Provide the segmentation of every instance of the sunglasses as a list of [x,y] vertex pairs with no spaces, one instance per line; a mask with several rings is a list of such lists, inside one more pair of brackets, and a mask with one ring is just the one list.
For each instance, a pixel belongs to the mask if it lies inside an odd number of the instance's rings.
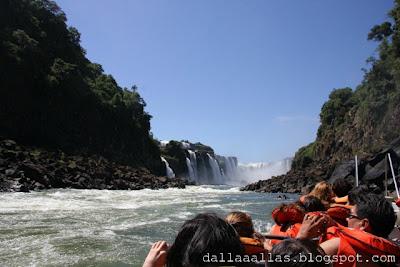
[[349,214],[347,218],[349,219],[353,219],[354,218],[359,220],[363,220],[361,218],[356,215],[350,214]]

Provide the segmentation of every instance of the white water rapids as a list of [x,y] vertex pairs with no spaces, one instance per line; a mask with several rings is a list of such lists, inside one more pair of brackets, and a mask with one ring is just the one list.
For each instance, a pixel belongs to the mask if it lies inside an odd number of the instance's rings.
[[202,212],[215,212],[222,216],[233,210],[248,211],[252,216],[257,229],[264,231],[270,226],[271,219],[270,215],[271,209],[281,202],[275,194],[263,194],[251,192],[241,192],[236,188],[224,186],[190,186],[185,189],[146,190],[134,191],[81,190],[66,189],[27,193],[0,193],[0,266],[141,266],[151,244],[158,240],[172,241],[184,221]]

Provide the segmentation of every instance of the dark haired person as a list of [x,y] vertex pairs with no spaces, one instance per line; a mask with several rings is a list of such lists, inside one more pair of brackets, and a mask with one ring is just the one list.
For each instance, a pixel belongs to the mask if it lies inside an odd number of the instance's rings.
[[386,200],[383,196],[372,194],[367,195],[365,194],[360,194],[356,197],[350,199],[350,205],[354,205],[352,206],[350,214],[348,218],[348,227],[363,230],[373,234],[380,237],[387,238],[390,233],[393,229],[395,224],[396,218],[393,207],[390,202]]
[[[215,254],[220,259],[236,258],[243,255],[244,251],[238,235],[233,227],[215,214],[211,213],[198,214],[195,218],[185,222],[176,237],[174,242],[167,251],[167,247],[162,243],[157,242],[150,251],[148,256],[144,262],[143,267],[158,267],[166,265],[168,267],[186,267],[215,266],[226,265],[226,262],[211,263],[206,259]],[[165,250],[166,257],[163,252]]]
[[282,241],[278,244],[274,245],[269,255],[270,255],[267,266],[270,267],[322,267],[330,266],[329,260],[327,260],[325,253],[322,248],[318,246],[315,242],[305,239],[290,239]]
[[340,179],[335,180],[333,184],[332,185],[332,189],[334,193],[337,196],[334,198],[334,202],[338,204],[347,204],[348,200],[348,195],[351,190],[352,190],[353,186],[353,185],[348,179],[342,178],[338,178]]
[[342,178],[338,178],[340,179],[335,180],[332,185],[332,189],[336,196],[340,198],[341,197],[348,195],[348,194],[353,187],[353,185],[348,179]]
[[310,195],[303,197],[303,202],[301,202],[301,203],[305,210],[305,212],[324,211],[326,211],[326,207],[325,206],[320,199],[314,196]]
[[[397,261],[400,259],[400,247],[386,239],[390,232],[393,230],[396,217],[392,205],[382,195],[357,193],[351,198],[353,206],[347,220],[349,228],[340,225],[328,228],[326,232],[327,241],[320,243],[321,246],[328,255],[346,255],[348,259],[338,264],[338,266],[355,266],[356,262],[348,260],[360,256],[357,260],[365,265],[367,260],[371,263],[371,257],[378,255],[395,256]],[[315,217],[310,218],[306,216],[297,238],[312,238],[320,235],[323,230],[322,223],[323,219]]]

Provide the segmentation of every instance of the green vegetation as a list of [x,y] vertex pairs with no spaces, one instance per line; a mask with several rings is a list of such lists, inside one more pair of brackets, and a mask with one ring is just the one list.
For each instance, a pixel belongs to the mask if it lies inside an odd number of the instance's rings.
[[400,17],[400,0],[396,0],[393,8],[389,13],[390,21],[374,26],[368,35],[368,39],[379,42],[376,57],[371,57],[366,61],[370,66],[368,70],[364,70],[365,74],[363,81],[353,92],[350,88],[332,90],[327,102],[323,105],[320,115],[321,124],[318,130],[316,142],[302,148],[296,153],[292,168],[303,168],[305,161],[307,166],[314,161],[329,159],[332,163],[353,157],[354,154],[365,155],[376,152],[376,150],[400,136]]
[[292,163],[292,167],[293,169],[297,169],[304,168],[310,165],[313,161],[315,157],[315,142],[311,143],[306,146],[300,148],[296,153]]
[[66,16],[54,1],[47,0],[5,0],[0,2],[0,135],[15,139],[24,144],[43,146],[66,151],[102,155],[112,160],[134,166],[144,166],[156,173],[164,172],[164,168],[160,160],[160,151],[150,132],[150,115],[144,111],[145,103],[137,91],[136,86],[129,89],[120,87],[111,75],[105,74],[101,65],[90,62],[85,56],[85,51],[80,45],[80,35],[76,28],[66,26]]
[[354,106],[355,102],[353,97],[353,93],[351,88],[344,88],[342,89],[336,89],[331,92],[329,96],[329,100],[324,104],[321,110],[320,116],[321,126],[319,129],[318,136],[322,133],[325,129],[333,127],[334,128],[338,127],[344,123],[346,118],[345,118],[350,109]]

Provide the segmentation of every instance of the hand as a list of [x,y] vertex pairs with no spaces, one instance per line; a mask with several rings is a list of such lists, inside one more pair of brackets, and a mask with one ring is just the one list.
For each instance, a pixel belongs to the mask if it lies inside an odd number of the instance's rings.
[[155,243],[154,243],[151,248],[144,262],[142,267],[161,267],[165,266],[166,262],[167,255],[168,245],[165,241],[159,241]]
[[272,249],[272,245],[269,239],[267,239],[261,234],[257,232],[254,232],[253,234],[253,238],[258,240],[262,243],[265,250],[270,251]]
[[325,232],[328,221],[328,219],[326,215],[322,214],[306,214],[302,223],[302,225],[297,236],[297,238],[305,239],[309,239],[314,238],[319,236],[324,232]]

